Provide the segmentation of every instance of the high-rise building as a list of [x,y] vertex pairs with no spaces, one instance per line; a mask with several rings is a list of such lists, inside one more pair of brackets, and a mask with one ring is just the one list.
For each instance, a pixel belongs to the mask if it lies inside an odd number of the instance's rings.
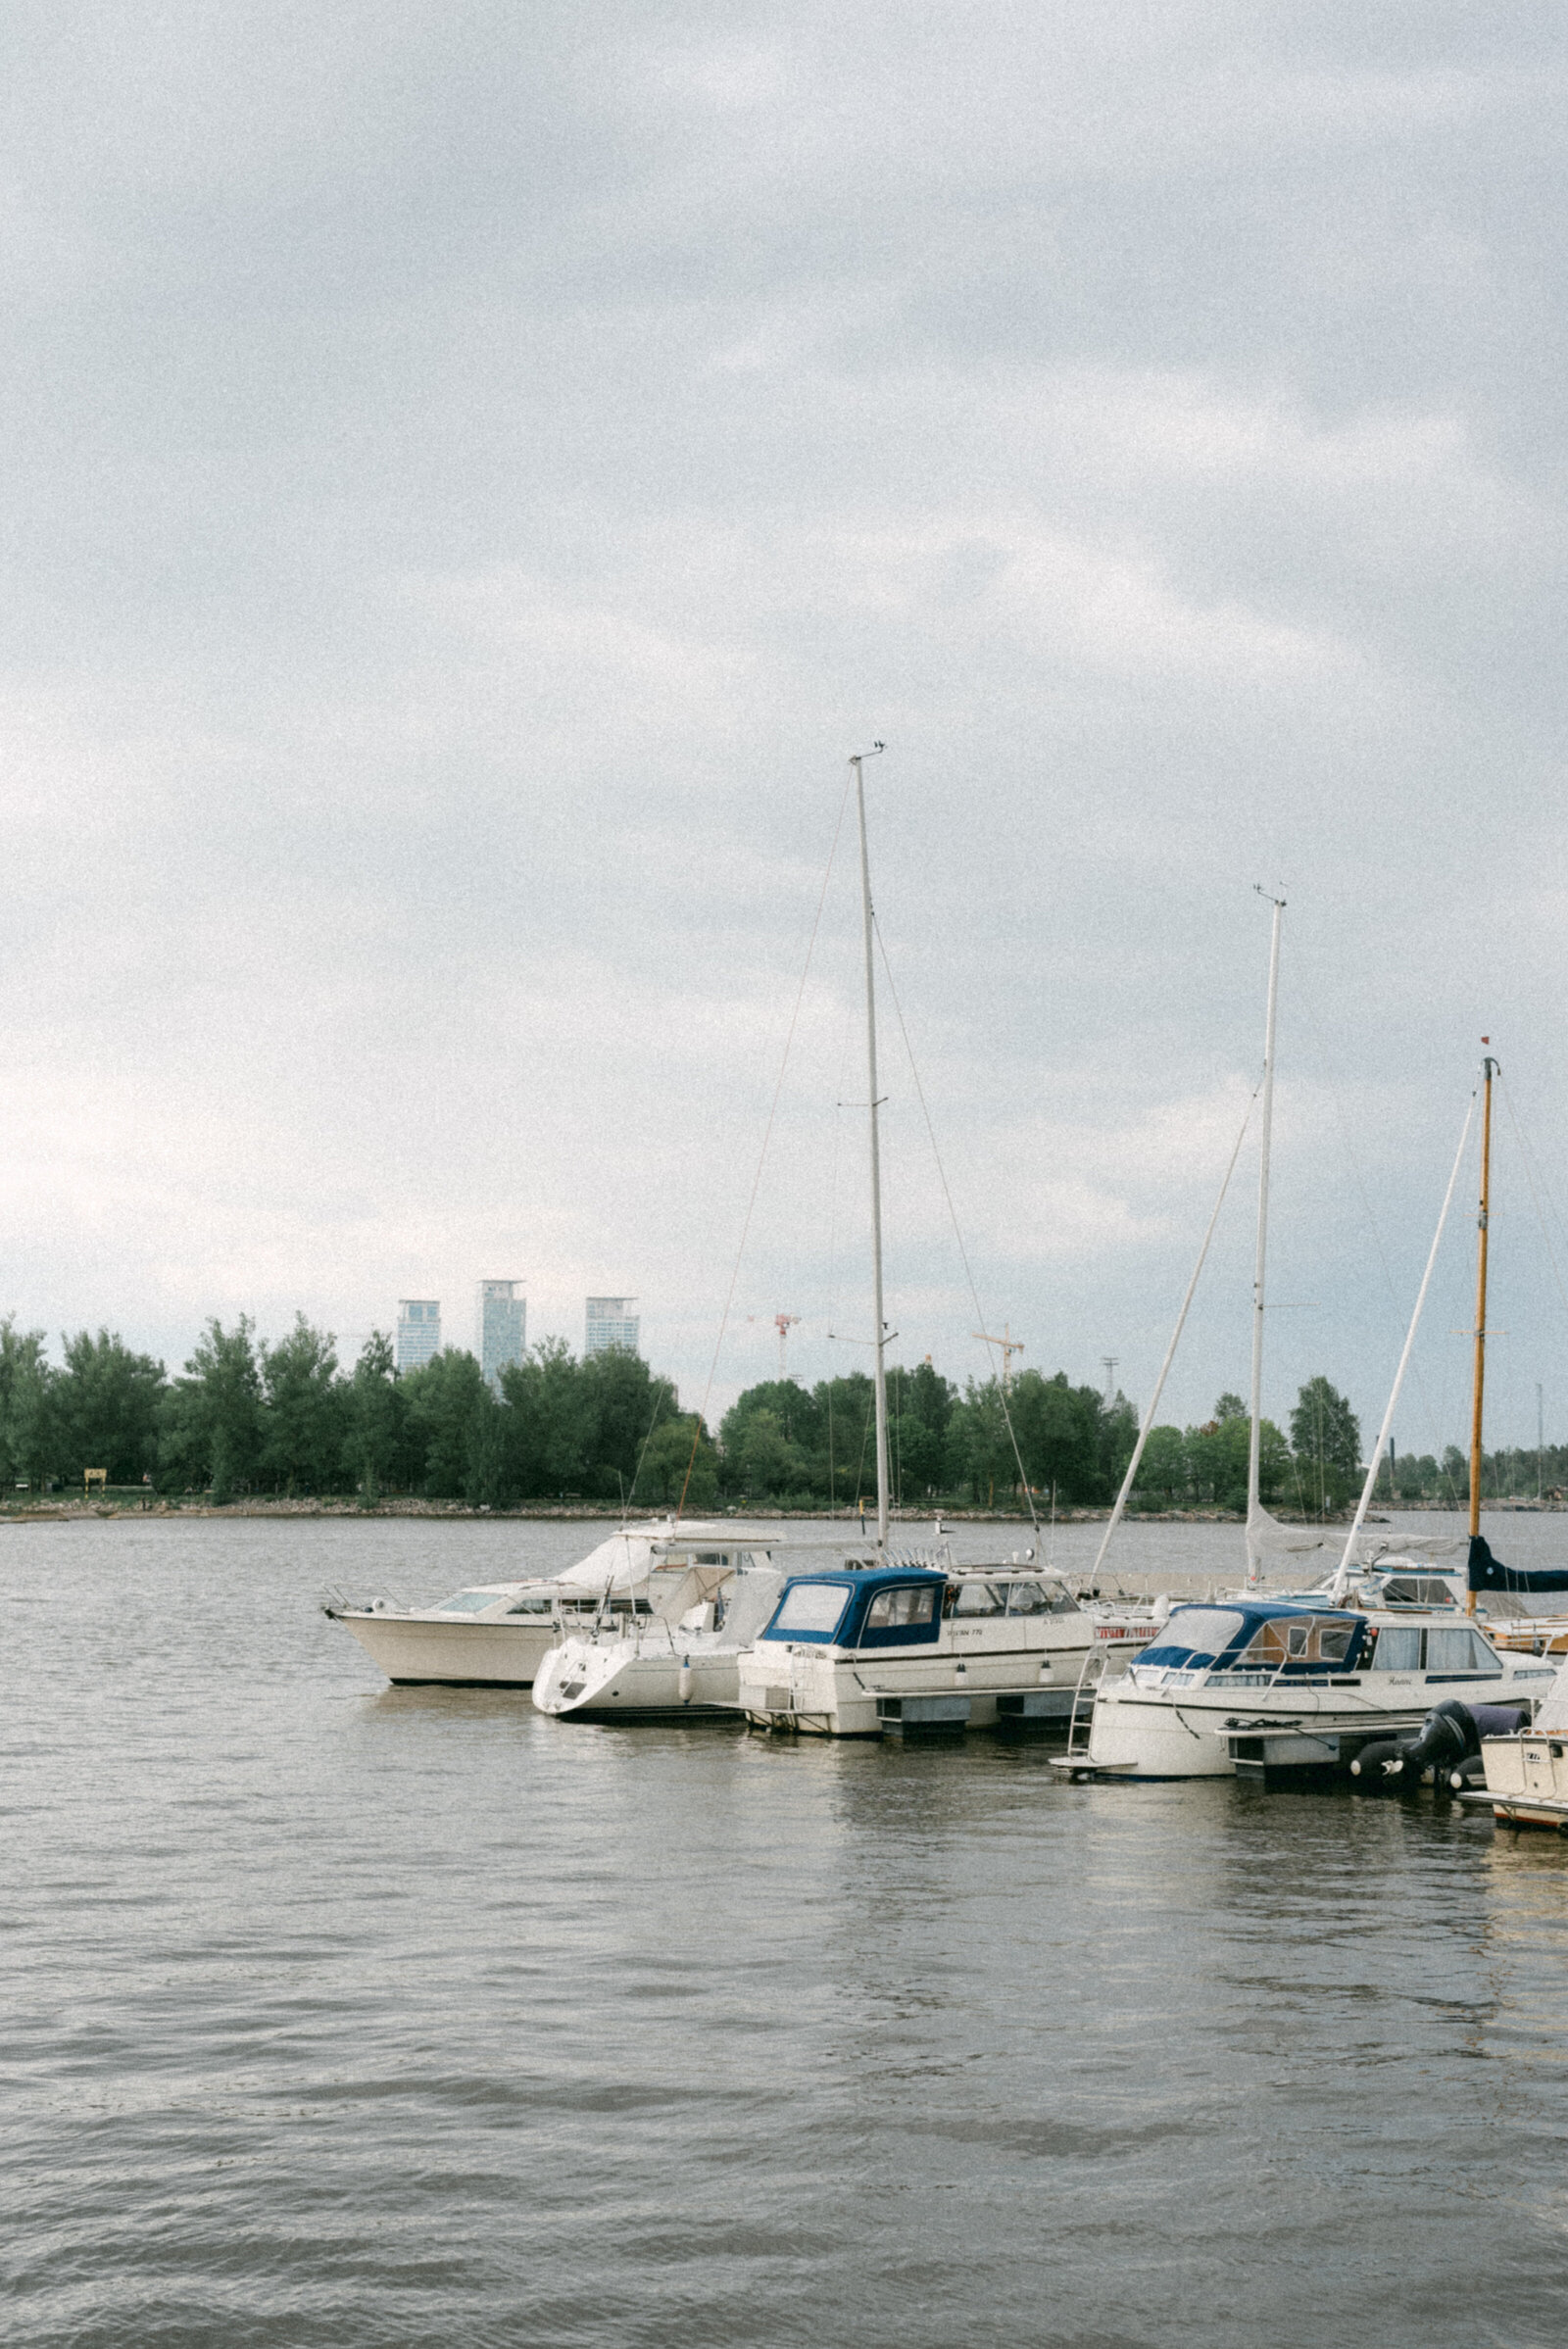
[[485,1378],[499,1392],[500,1371],[506,1366],[522,1361],[525,1350],[525,1300],[518,1293],[523,1284],[514,1279],[485,1279],[477,1283],[477,1352]]
[[640,1317],[629,1315],[627,1309],[635,1298],[618,1297],[588,1297],[586,1300],[585,1357],[615,1348],[635,1354],[639,1349]]
[[397,1311],[396,1361],[399,1372],[416,1369],[429,1362],[441,1347],[439,1299],[399,1299]]

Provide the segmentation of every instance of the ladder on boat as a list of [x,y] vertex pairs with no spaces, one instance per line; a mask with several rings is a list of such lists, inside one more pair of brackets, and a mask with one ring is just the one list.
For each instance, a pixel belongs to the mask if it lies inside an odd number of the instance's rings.
[[1068,1728],[1067,1743],[1061,1766],[1069,1770],[1079,1766],[1087,1770],[1090,1766],[1090,1748],[1095,1699],[1109,1659],[1105,1646],[1093,1646],[1086,1653],[1074,1689]]

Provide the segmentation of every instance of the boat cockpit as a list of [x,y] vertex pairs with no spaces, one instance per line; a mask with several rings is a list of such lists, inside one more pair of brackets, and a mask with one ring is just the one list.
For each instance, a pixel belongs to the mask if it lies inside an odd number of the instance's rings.
[[1135,1687],[1194,1686],[1214,1678],[1228,1688],[1339,1677],[1352,1673],[1364,1661],[1369,1628],[1361,1615],[1273,1602],[1245,1601],[1227,1605],[1191,1605],[1174,1608],[1155,1640],[1128,1669]]

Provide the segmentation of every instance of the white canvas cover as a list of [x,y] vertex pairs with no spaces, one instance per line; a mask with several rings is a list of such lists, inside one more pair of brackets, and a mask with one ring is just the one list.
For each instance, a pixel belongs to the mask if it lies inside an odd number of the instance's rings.
[[1560,1667],[1536,1717],[1535,1728],[1551,1734],[1561,1734],[1568,1730],[1568,1659]]

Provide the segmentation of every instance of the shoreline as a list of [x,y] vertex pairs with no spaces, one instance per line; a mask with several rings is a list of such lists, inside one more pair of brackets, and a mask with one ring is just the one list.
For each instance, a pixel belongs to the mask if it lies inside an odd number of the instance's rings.
[[[572,1500],[524,1502],[503,1507],[397,1495],[368,1505],[349,1496],[288,1498],[258,1496],[219,1505],[200,1499],[131,1497],[98,1502],[64,1496],[13,1507],[0,1503],[0,1527],[88,1521],[141,1523],[175,1519],[410,1520],[509,1524],[598,1521],[609,1525],[663,1522],[667,1513],[657,1509],[623,1512],[617,1504]],[[1047,1528],[1046,1517],[1033,1522],[1025,1509],[994,1507],[893,1510],[890,1524],[905,1528],[1010,1523]],[[800,1523],[861,1527],[858,1510],[784,1510],[726,1508],[697,1522]],[[1203,1509],[1127,1511],[1123,1524],[1186,1524],[1239,1527],[1246,1523],[1242,1511]],[[1390,1525],[1405,1514],[1451,1516],[1463,1523],[1466,1511],[1388,1502],[1367,1518],[1368,1525]],[[1568,1504],[1502,1500],[1483,1505],[1485,1514],[1560,1515]],[[1057,1510],[1054,1525],[1106,1523],[1111,1513],[1108,1505]],[[1279,1523],[1297,1527],[1348,1526],[1354,1511],[1348,1510],[1321,1518],[1275,1514]]]

